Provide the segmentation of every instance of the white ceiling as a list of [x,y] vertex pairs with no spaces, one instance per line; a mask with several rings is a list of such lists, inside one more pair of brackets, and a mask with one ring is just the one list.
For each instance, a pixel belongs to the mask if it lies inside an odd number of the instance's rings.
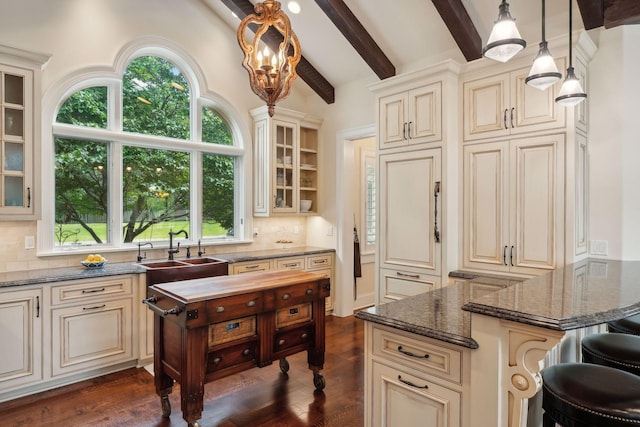
[[[398,74],[451,58],[465,63],[464,58],[437,11],[430,0],[343,0],[393,64]],[[290,19],[293,30],[300,40],[303,56],[336,88],[351,81],[376,77],[375,74],[320,8],[314,0],[298,0],[302,8],[301,14],[295,15],[286,10],[287,0],[281,0],[282,6]],[[515,18],[519,31],[529,46],[537,46],[541,37],[541,2],[533,0],[509,0],[511,15]],[[498,13],[499,0],[462,0],[484,44]],[[568,0],[546,0],[546,39],[550,40],[566,35],[568,30]],[[229,25],[232,38],[240,21],[234,17],[221,0],[201,0],[206,4]],[[573,0],[573,23],[574,31],[583,27],[578,6]],[[553,41],[548,45],[553,54]]]

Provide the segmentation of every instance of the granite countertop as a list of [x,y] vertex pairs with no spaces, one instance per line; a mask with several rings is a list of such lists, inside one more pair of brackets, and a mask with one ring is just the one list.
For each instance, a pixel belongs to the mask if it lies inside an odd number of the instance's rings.
[[[136,262],[124,262],[122,263],[107,263],[104,267],[95,269],[88,269],[81,266],[31,270],[0,273],[0,288],[5,287],[29,285],[33,284],[52,283],[63,281],[128,274],[139,274],[147,271]],[[283,249],[279,249],[217,254],[205,254],[204,257],[210,257],[223,260],[230,263],[275,258],[309,255],[334,252],[336,250],[306,246]],[[150,262],[162,260],[147,260]]]
[[602,259],[588,259],[515,284],[500,291],[471,300],[464,304],[463,310],[554,330],[569,330],[603,323],[640,313],[640,261],[621,261]]

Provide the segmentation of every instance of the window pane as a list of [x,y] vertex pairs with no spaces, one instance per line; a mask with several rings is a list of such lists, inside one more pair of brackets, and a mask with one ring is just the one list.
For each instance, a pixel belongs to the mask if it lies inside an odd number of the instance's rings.
[[216,143],[217,144],[232,146],[233,142],[231,133],[225,121],[213,110],[207,107],[202,107],[202,142]]
[[189,86],[181,71],[174,65],[162,58],[145,56],[133,60],[125,71],[123,78],[123,129],[129,132],[185,139],[190,139],[190,115]]
[[169,231],[189,230],[190,177],[189,154],[165,150],[134,147],[123,147],[123,241],[127,243],[137,241],[160,240],[167,240]]
[[55,142],[55,245],[60,246],[72,244],[99,244],[108,242],[107,218],[108,188],[108,149],[106,144],[94,141],[68,139],[56,137]]
[[82,126],[107,129],[107,87],[105,86],[87,88],[74,93],[66,100],[58,112],[56,120],[59,123],[64,123]]
[[234,181],[235,173],[235,159],[227,156],[205,154],[203,157],[203,182],[202,186],[203,192],[203,229],[202,233],[204,238],[231,236],[235,235],[234,225],[235,185]]

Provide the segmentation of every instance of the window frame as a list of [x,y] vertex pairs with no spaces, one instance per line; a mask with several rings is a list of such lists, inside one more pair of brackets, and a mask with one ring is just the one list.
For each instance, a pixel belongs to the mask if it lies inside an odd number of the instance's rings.
[[[122,181],[122,149],[124,145],[186,152],[190,154],[190,226],[188,243],[200,240],[206,244],[235,244],[251,242],[252,213],[251,208],[251,140],[250,133],[237,111],[226,101],[214,93],[202,89],[205,79],[196,63],[176,46],[169,47],[150,42],[145,38],[129,45],[121,52],[112,70],[102,69],[81,70],[61,80],[46,93],[43,99],[42,165],[41,188],[42,219],[38,223],[38,256],[58,255],[70,252],[79,253],[90,253],[98,247],[101,252],[113,252],[130,250],[136,246],[136,242],[122,243]],[[55,245],[55,198],[54,137],[75,138],[108,142],[110,147],[109,168],[109,206],[108,243],[60,247]],[[190,140],[183,140],[160,136],[123,132],[122,78],[124,71],[131,61],[142,56],[157,56],[171,62],[179,68],[190,86]],[[202,197],[201,193],[202,173],[202,153],[235,156],[234,237],[202,238]],[[107,129],[56,123],[57,112],[72,93],[94,86],[107,86]],[[201,141],[202,129],[202,111],[204,107],[213,109],[226,123],[232,135],[233,146],[222,145]],[[163,248],[163,241],[154,242],[154,247]]]

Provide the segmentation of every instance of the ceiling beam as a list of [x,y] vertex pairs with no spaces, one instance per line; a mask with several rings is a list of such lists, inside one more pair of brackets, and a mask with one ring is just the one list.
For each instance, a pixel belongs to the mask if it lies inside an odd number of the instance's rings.
[[636,24],[640,23],[640,2],[637,0],[577,0],[586,31],[603,26],[607,29],[622,25]]
[[[335,89],[302,55],[300,62],[296,65],[296,72],[327,104],[331,104],[335,102]],[[225,5],[241,19],[254,12],[254,5],[248,0],[221,0]],[[263,36],[264,42],[274,51],[278,51],[278,47],[283,38],[277,30],[270,28],[268,32]],[[255,32],[255,26],[249,26]]]
[[580,10],[585,30],[590,30],[604,25],[604,0],[577,0],[578,6]]
[[467,61],[471,61],[482,57],[482,40],[477,30],[461,0],[432,0],[432,2],[439,13],[441,17]]
[[315,0],[318,5],[350,43],[380,79],[384,79],[394,76],[396,73],[395,67],[367,31],[343,0]]

